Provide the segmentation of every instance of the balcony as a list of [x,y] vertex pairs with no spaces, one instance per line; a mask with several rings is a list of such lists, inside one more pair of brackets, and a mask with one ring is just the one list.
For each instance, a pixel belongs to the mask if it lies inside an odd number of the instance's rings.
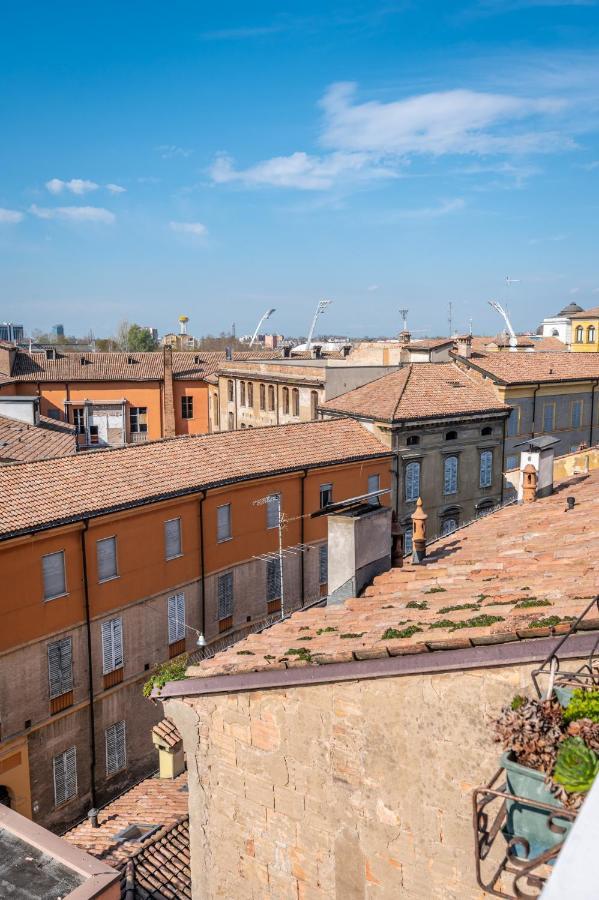
[[132,432],[129,436],[129,444],[137,444],[144,443],[148,441],[148,432]]

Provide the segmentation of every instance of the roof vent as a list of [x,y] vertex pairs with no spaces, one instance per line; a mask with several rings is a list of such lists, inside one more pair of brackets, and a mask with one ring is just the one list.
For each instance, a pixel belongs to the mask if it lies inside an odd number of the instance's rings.
[[85,356],[81,356],[80,359],[80,364],[83,366],[88,364],[88,361]]
[[199,364],[201,363],[201,358],[199,355],[195,355],[194,358],[194,364],[198,365]]
[[54,360],[58,357],[57,356],[55,348],[47,348],[45,352],[46,354],[46,358],[49,360]]
[[136,362],[135,358],[131,356],[129,356],[127,361],[129,365],[135,364]]
[[114,835],[114,840],[118,843],[129,841],[141,842],[156,833],[163,825],[158,824],[136,823],[126,827]]

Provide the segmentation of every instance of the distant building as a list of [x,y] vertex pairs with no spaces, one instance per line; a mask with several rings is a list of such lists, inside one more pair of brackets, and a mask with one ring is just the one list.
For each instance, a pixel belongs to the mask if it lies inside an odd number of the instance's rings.
[[62,324],[57,324],[52,326],[52,334],[56,336],[57,337],[64,337],[64,325]]
[[575,352],[599,352],[599,307],[595,307],[587,310],[581,310],[574,312],[571,316],[571,340],[570,349]]
[[142,326],[144,330],[148,331],[150,334],[153,340],[157,342],[158,340],[158,329],[154,327],[150,326]]
[[572,342],[572,324],[571,320],[573,315],[583,312],[582,308],[578,304],[571,302],[554,316],[546,317],[541,324],[541,334],[545,337],[550,337],[559,338],[564,344],[569,346]]
[[0,341],[11,342],[16,342],[24,340],[24,326],[6,322],[4,322],[0,324]]

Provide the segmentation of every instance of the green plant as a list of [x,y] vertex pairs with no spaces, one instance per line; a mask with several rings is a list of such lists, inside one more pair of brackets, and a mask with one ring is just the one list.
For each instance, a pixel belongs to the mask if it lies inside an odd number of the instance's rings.
[[311,661],[311,655],[310,651],[306,648],[291,648],[286,651],[286,656],[296,656],[300,659],[309,662]]
[[511,702],[510,707],[511,710],[516,711],[520,709],[527,701],[527,698],[521,695],[515,695]]
[[186,653],[156,667],[149,679],[144,683],[143,690],[143,696],[147,698],[150,697],[154,688],[161,690],[168,682],[182,680],[186,677],[186,673],[188,657]]
[[336,632],[338,628],[330,626],[328,626],[323,628],[319,628],[316,632],[317,635],[320,635],[324,633]]
[[454,611],[467,610],[477,610],[480,608],[478,604],[472,603],[468,603],[464,604],[444,607],[439,610],[439,614],[444,614],[449,613]]
[[412,600],[407,603],[406,606],[407,609],[416,609],[423,610],[428,609],[428,602],[424,600],[422,601],[418,601]]
[[439,586],[434,586],[429,589],[429,590],[423,592],[426,594],[433,594],[442,592],[446,592],[447,589],[444,588]]
[[362,637],[365,632],[359,633],[355,633],[349,632],[347,633],[343,633],[339,635],[340,639],[354,639]]
[[382,640],[405,639],[412,637],[415,633],[422,632],[422,629],[416,625],[411,625],[406,628],[401,630],[393,628],[388,628],[382,636]]
[[311,636],[305,636],[307,635],[300,637],[297,638],[298,641],[309,641],[313,640],[313,637]]
[[254,655],[256,654],[252,651],[248,650],[239,650],[241,651],[237,651],[237,655]]
[[[482,593],[478,595],[477,599],[478,603],[481,603],[486,599],[491,596],[483,593]],[[488,579],[483,579],[486,580],[490,580]]]
[[433,623],[429,626],[431,629],[440,628],[447,628],[453,631],[466,628],[477,627],[486,627],[505,619],[501,616],[494,616],[486,614],[481,614],[466,620],[456,621],[445,619]]
[[568,723],[581,719],[588,719],[592,722],[599,723],[599,690],[594,690],[586,691],[578,689],[573,692],[572,698],[564,711],[564,720]]
[[569,793],[589,791],[599,770],[599,759],[596,753],[588,747],[580,737],[568,737],[563,741],[558,750],[553,779]]
[[495,736],[505,749],[513,753],[516,761],[522,765],[539,770],[548,775],[552,773],[555,765],[558,746],[563,737],[563,710],[556,699],[542,700],[520,698],[524,700],[513,709],[511,704],[504,707],[495,723]]
[[538,599],[535,597],[531,597],[529,598],[524,598],[516,602],[515,607],[517,609],[522,609],[527,608],[549,606],[553,605],[551,602],[545,599]]
[[538,628],[553,627],[561,623],[564,623],[569,621],[573,621],[573,617],[560,617],[555,615],[531,621],[527,626],[529,629]]

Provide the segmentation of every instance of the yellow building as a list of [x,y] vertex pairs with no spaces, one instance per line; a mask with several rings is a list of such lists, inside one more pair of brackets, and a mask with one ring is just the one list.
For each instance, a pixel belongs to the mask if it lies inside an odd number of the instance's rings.
[[595,307],[590,309],[575,313],[571,316],[571,350],[575,352],[599,352],[599,307]]

